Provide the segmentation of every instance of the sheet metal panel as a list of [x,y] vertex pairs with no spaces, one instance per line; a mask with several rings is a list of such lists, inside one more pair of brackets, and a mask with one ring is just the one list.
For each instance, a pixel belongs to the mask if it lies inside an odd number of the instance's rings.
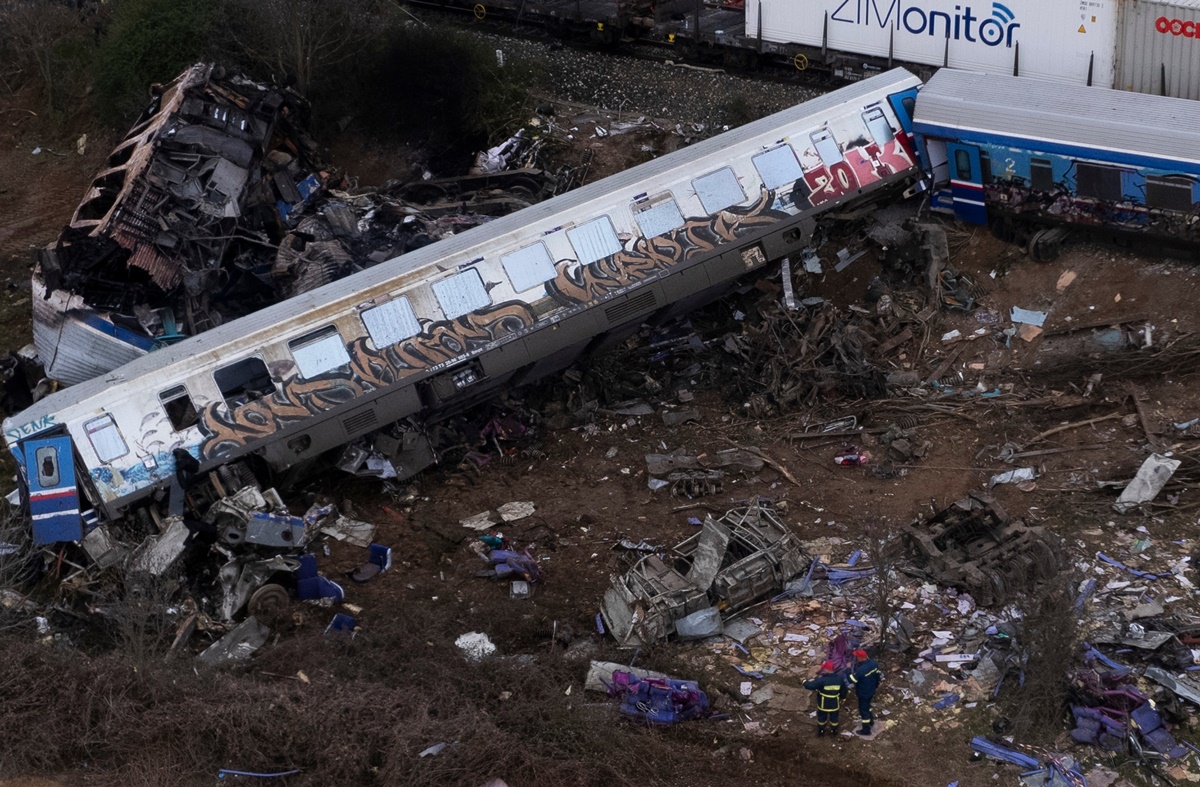
[[1200,164],[1200,102],[1099,88],[1091,88],[943,69],[931,78],[919,95],[914,121],[917,133],[928,133],[939,127],[1053,142],[1078,148],[1101,150],[1130,157],[1154,158],[1169,167],[1184,163],[1193,172]]
[[821,47],[827,21],[828,49],[880,57],[891,55],[899,61],[967,69],[1012,75],[1019,51],[1019,75],[1087,85],[1089,65],[1094,54],[1093,85],[1111,86],[1119,0],[1003,0],[999,2],[944,0],[746,0],[746,37],[758,36],[760,7],[763,41]]
[[[1126,90],[1200,100],[1200,0],[1175,0],[1171,2],[1140,2],[1136,0],[1125,0],[1120,17],[1115,87]],[[1165,72],[1165,88],[1162,81]]]

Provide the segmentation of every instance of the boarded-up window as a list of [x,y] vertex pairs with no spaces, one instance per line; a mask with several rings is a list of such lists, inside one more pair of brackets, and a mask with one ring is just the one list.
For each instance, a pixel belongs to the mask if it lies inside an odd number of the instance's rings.
[[83,428],[100,462],[110,462],[127,454],[128,448],[119,429],[110,415],[105,415],[83,423]]
[[684,220],[677,204],[673,198],[667,198],[659,202],[635,210],[635,217],[644,237],[649,238],[660,236],[680,228],[684,225]]
[[261,358],[249,357],[218,369],[214,373],[214,380],[227,404],[231,409],[273,392],[274,386],[269,371]]
[[198,423],[198,414],[185,386],[179,385],[160,392],[159,397],[165,412],[174,430],[181,431]]
[[301,378],[311,379],[343,367],[349,367],[350,359],[344,343],[335,326],[330,325],[288,342],[288,348],[296,362]]
[[1054,180],[1052,165],[1049,160],[1035,158],[1030,160],[1030,185],[1032,190],[1042,192],[1048,192],[1053,188]]
[[363,311],[360,316],[376,349],[381,349],[416,335],[420,332],[420,324],[408,300],[400,297]]
[[454,319],[475,310],[488,306],[491,302],[478,271],[469,270],[461,274],[433,283],[432,288],[447,319]]
[[1120,201],[1122,196],[1121,179],[1121,170],[1111,167],[1079,163],[1076,165],[1077,181],[1077,196],[1107,201]]
[[803,175],[802,169],[793,149],[789,145],[785,144],[759,154],[753,157],[753,162],[766,188],[772,190],[791,185]]
[[725,168],[700,177],[693,180],[693,186],[707,215],[711,215],[744,201],[746,197],[736,176],[731,168]]
[[556,274],[553,261],[544,244],[539,242],[501,257],[501,262],[515,292],[524,292],[555,278]]
[[1184,212],[1191,212],[1194,202],[1193,198],[1194,186],[1190,179],[1183,177],[1168,177],[1148,176],[1146,180],[1146,199],[1148,207]]
[[567,236],[575,250],[579,264],[589,264],[614,254],[621,250],[621,244],[608,216],[604,216],[567,230]]

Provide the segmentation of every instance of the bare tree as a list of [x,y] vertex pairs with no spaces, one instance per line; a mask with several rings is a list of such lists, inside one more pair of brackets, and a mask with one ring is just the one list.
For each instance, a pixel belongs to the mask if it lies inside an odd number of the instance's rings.
[[233,0],[247,25],[244,30],[232,30],[245,52],[279,76],[288,75],[294,78],[299,89],[307,94],[320,70],[346,61],[358,54],[364,41],[368,38],[369,27],[379,11],[374,0]]
[[885,521],[878,518],[868,523],[864,531],[865,552],[869,561],[875,569],[875,576],[870,587],[870,597],[875,614],[879,617],[881,626],[880,641],[881,648],[885,648],[888,644],[890,625],[899,608],[899,602],[896,596],[897,579],[894,571],[903,556],[903,544],[897,532]]
[[55,109],[58,95],[60,48],[73,39],[80,38],[88,31],[78,14],[67,4],[59,0],[8,0],[0,6],[0,30],[12,55],[12,63],[20,70],[33,69],[41,85],[47,110]]

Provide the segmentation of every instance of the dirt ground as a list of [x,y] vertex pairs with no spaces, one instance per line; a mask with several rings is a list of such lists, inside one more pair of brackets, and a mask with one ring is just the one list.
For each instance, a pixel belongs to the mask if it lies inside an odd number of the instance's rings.
[[[698,422],[668,428],[659,416],[598,415],[590,425],[562,425],[562,396],[543,395],[551,404],[538,425],[505,456],[485,445],[486,464],[445,465],[406,485],[385,487],[375,480],[326,477],[303,491],[332,497],[379,528],[376,540],[394,546],[397,566],[368,585],[348,585],[347,601],[360,608],[361,637],[369,638],[397,608],[419,609],[443,622],[434,636],[486,631],[504,657],[572,648],[584,655],[576,682],[557,688],[581,694],[587,656],[630,660],[596,632],[595,617],[611,575],[627,568],[630,558],[613,546],[622,538],[669,545],[697,531],[689,520],[756,496],[771,498],[803,541],[838,536],[852,549],[870,519],[902,524],[984,487],[989,477],[1013,467],[993,458],[1003,444],[1031,445],[1035,436],[1061,425],[1118,413],[1120,417],[1057,433],[1035,447],[1063,450],[1033,458],[1040,475],[1033,487],[997,486],[993,493],[1007,509],[1064,537],[1076,561],[1127,542],[1134,527],[1147,526],[1157,550],[1151,563],[1183,550],[1169,541],[1192,537],[1197,492],[1185,488],[1173,506],[1121,517],[1110,510],[1115,491],[1095,488],[1097,481],[1130,479],[1153,445],[1190,457],[1196,438],[1172,425],[1200,415],[1194,367],[1137,377],[1134,390],[1106,377],[1085,397],[1088,367],[1093,347],[1047,356],[1049,340],[1001,336],[1011,306],[1047,311],[1046,334],[1080,325],[1150,324],[1155,347],[1196,333],[1199,271],[1192,266],[1088,243],[1073,244],[1055,263],[1038,264],[981,230],[951,224],[952,264],[977,282],[981,309],[972,315],[940,312],[886,358],[896,371],[916,370],[924,379],[954,356],[939,376],[944,388],[912,396],[899,389],[883,401],[822,401],[807,410],[759,418],[724,385],[686,385],[702,415]],[[810,712],[763,711],[739,698],[740,677],[708,644],[659,645],[637,654],[638,662],[697,679],[730,719],[644,733],[691,754],[697,767],[661,784],[858,785],[1015,784],[1016,768],[969,760],[971,735],[988,733],[1001,708],[989,702],[939,713],[904,696],[911,655],[885,657],[885,686],[876,707],[888,712],[886,728],[874,741],[816,739]],[[13,115],[0,115],[0,282],[0,322],[5,350],[29,342],[28,250],[51,240],[77,203],[110,142],[90,138],[83,156],[64,145],[32,155],[41,140]],[[913,433],[931,443],[928,454],[891,479],[833,464],[842,442],[793,440],[806,426],[851,415],[872,427],[903,417]],[[510,600],[507,585],[475,576],[482,567],[459,520],[511,501],[532,501],[537,514],[502,527],[507,538],[541,556],[544,578],[528,601]],[[782,468],[728,481],[722,494],[689,501],[647,489],[646,453],[709,454],[735,445],[755,446]],[[882,269],[872,252],[837,274],[829,247],[823,276],[800,275],[801,297],[823,296],[842,308],[863,307],[866,288]],[[333,155],[364,184],[405,173],[385,151],[346,144]],[[329,556],[318,557],[322,573],[337,577],[364,562],[362,550],[335,542]],[[601,140],[585,140],[597,153],[594,176],[614,171],[646,151],[626,140],[607,164]],[[285,639],[323,627],[327,613],[317,609],[281,632]],[[645,395],[656,410],[681,404],[675,390]],[[777,678],[794,687],[811,674],[806,665]],[[1196,597],[1185,593],[1172,612],[1196,614]],[[832,614],[831,602],[819,601],[802,614]],[[726,320],[734,304],[717,304],[712,313]],[[499,774],[512,786],[528,784],[520,774]],[[1130,400],[1130,389],[1140,398],[1145,424]],[[587,696],[581,706],[603,707],[603,698]],[[869,439],[857,445],[873,454],[881,449]],[[942,341],[955,329],[971,340]],[[1057,286],[1068,271],[1077,277],[1060,291]],[[1133,349],[1122,356],[1131,365],[1141,356]]]

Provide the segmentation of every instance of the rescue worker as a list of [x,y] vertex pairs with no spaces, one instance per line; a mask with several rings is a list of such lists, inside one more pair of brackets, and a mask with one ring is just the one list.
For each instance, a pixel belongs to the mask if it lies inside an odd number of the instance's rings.
[[860,717],[862,721],[862,729],[855,731],[861,736],[870,736],[874,719],[871,710],[871,704],[882,676],[876,661],[870,658],[865,650],[855,650],[852,654],[855,660],[855,665],[849,677],[850,684],[854,687],[857,698]]
[[847,691],[845,684],[841,678],[834,674],[835,666],[833,662],[827,661],[821,665],[819,675],[803,684],[805,688],[817,692],[818,706],[817,712],[818,730],[818,737],[824,737],[827,732],[831,735],[836,735],[839,722],[840,701]]

